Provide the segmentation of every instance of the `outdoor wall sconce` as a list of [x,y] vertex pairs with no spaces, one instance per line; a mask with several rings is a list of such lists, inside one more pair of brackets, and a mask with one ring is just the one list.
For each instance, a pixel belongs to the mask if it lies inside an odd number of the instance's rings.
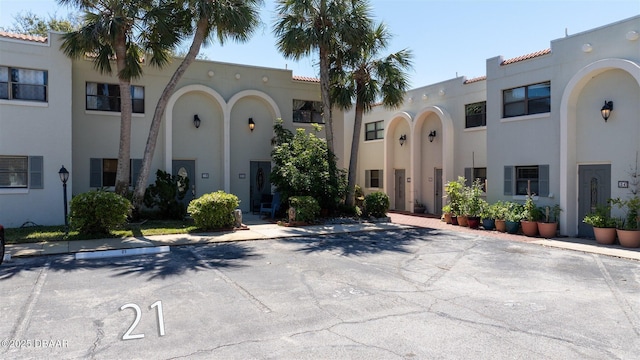
[[251,132],[253,132],[253,131],[255,127],[255,121],[254,123],[253,118],[249,118],[248,121],[248,125]]
[[198,128],[200,127],[201,123],[201,121],[198,115],[196,115],[198,114],[194,115],[193,122],[195,127]]
[[399,141],[400,145],[403,146],[406,141],[406,134],[404,134],[400,136]]
[[433,142],[436,136],[436,130],[432,130],[429,134],[428,136],[429,142]]
[[606,122],[610,116],[610,114],[613,109],[613,102],[611,101],[606,101],[605,99],[603,107],[601,109],[601,114],[603,118],[605,121]]

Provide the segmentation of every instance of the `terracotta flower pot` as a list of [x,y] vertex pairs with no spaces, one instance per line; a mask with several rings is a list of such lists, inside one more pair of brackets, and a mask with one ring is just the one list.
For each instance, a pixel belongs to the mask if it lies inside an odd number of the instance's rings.
[[506,232],[506,224],[505,220],[501,220],[497,219],[495,221],[495,229],[500,232]]
[[549,223],[543,222],[539,222],[537,223],[538,227],[538,231],[541,237],[549,239],[550,238],[552,238],[556,236],[558,222]]
[[616,228],[607,228],[593,227],[596,242],[600,244],[611,245],[615,243],[616,237]]
[[447,224],[451,224],[452,220],[452,216],[451,213],[444,213],[444,220]]
[[467,216],[459,216],[457,217],[458,221],[458,225],[466,227],[468,226],[468,220]]
[[640,230],[627,230],[617,229],[617,235],[621,246],[631,248],[635,248],[640,247]]
[[522,220],[520,223],[522,230],[523,234],[527,236],[534,237],[538,234],[538,226],[537,222],[533,221]]

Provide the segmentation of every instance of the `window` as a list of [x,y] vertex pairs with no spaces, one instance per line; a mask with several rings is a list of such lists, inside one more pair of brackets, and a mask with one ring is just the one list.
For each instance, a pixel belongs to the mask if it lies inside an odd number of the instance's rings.
[[38,101],[43,102],[47,102],[47,91],[48,75],[47,71],[17,68],[0,66],[0,99]]
[[365,187],[368,188],[382,188],[383,186],[383,170],[366,170],[365,173]]
[[365,141],[381,139],[385,138],[384,137],[384,120],[374,122],[366,123],[365,128]]
[[[120,89],[118,84],[105,84],[101,83],[87,82],[86,85],[86,110],[93,110],[117,112],[121,112],[121,106]],[[144,113],[144,87],[140,86],[131,86],[132,106],[133,113]]]
[[[117,159],[97,158],[90,158],[90,187],[108,187],[115,186],[118,161]],[[142,159],[131,159],[130,162],[131,169],[129,181],[130,181],[130,185],[134,186],[137,180],[142,163]]]
[[0,188],[22,188],[43,189],[43,181],[42,177],[43,171],[43,156],[0,156]]
[[323,124],[324,122],[322,115],[322,102],[316,101],[297,100],[293,99],[293,122],[302,123],[316,123]]
[[530,190],[533,195],[546,197],[549,193],[549,165],[536,165],[532,166],[504,166],[504,195],[526,195],[530,185]]
[[486,193],[486,187],[487,171],[486,167],[477,168],[465,168],[465,173],[466,185],[469,186],[478,178],[482,186],[482,190]]
[[484,102],[479,102],[465,105],[465,128],[471,128],[475,127],[486,126],[486,101],[482,101]]
[[503,116],[505,118],[518,116],[550,112],[550,82],[546,82],[507,90],[503,90]]

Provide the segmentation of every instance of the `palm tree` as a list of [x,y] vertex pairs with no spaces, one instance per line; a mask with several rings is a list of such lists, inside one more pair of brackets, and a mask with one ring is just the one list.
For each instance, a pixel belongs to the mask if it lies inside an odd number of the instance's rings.
[[336,53],[336,57],[332,62],[331,76],[332,82],[331,96],[336,105],[343,109],[350,109],[355,98],[355,117],[349,164],[347,196],[345,200],[345,205],[352,206],[354,201],[354,196],[358,155],[363,114],[370,111],[375,102],[381,98],[382,105],[388,108],[395,108],[402,103],[409,81],[405,71],[411,68],[411,52],[405,49],[382,58],[378,58],[380,51],[384,50],[387,46],[390,36],[385,25],[381,23],[371,30],[367,36],[362,38],[359,44],[344,47]]
[[148,180],[152,159],[155,149],[162,119],[168,101],[179,81],[198,54],[202,45],[217,38],[222,45],[228,39],[243,42],[248,40],[259,23],[259,7],[263,0],[184,0],[180,3],[182,20],[188,22],[188,26],[183,27],[184,35],[192,35],[193,39],[188,52],[164,89],[157,103],[149,132],[139,176],[136,185],[133,200],[134,207],[139,208],[142,203]]
[[[113,74],[111,62],[115,61],[121,100],[121,123],[115,191],[123,196],[128,191],[130,170],[131,122],[132,112],[131,81],[143,75],[141,63],[147,53],[153,54],[148,63],[161,67],[169,63],[170,53],[180,40],[180,33],[165,24],[177,24],[170,6],[156,3],[150,0],[58,0],[59,4],[75,6],[84,13],[84,20],[80,29],[66,33],[63,37],[62,51],[71,58],[80,58],[87,55],[93,58],[95,68],[103,74]],[[153,25],[153,28],[144,26]]]
[[278,0],[277,10],[278,19],[274,28],[274,32],[277,38],[277,47],[285,56],[296,60],[309,55],[317,51],[319,58],[321,97],[323,105],[323,118],[326,128],[326,138],[329,151],[334,154],[333,133],[333,125],[331,113],[330,82],[329,78],[330,58],[338,43],[351,44],[356,43],[368,32],[371,25],[370,14],[370,7],[367,0]]

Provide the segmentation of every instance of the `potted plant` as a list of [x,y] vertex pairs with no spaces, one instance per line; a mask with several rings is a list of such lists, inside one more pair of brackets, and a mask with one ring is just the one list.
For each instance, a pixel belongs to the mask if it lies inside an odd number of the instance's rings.
[[583,220],[583,222],[593,227],[595,239],[598,243],[609,245],[614,244],[616,239],[616,220],[610,216],[611,204],[609,201],[607,205],[597,205],[595,211],[586,215]]
[[426,206],[423,204],[417,199],[415,199],[414,202],[414,213],[419,214],[424,214],[426,211]]
[[626,209],[626,217],[619,219],[616,232],[621,246],[626,247],[640,247],[640,228],[639,224],[640,210],[640,198],[637,194],[632,197],[625,200],[618,198],[612,200],[612,203],[621,209]]
[[522,218],[520,222],[521,228],[524,235],[533,237],[538,234],[538,228],[537,221],[541,218],[540,213],[533,200],[533,195],[530,193],[528,193],[523,207]]
[[452,217],[451,218],[451,223],[454,225],[458,225],[457,217],[463,215],[462,213],[464,201],[464,196],[465,178],[460,175],[456,181],[450,181],[445,184],[445,195],[451,208]]
[[495,216],[493,212],[494,207],[487,202],[483,199],[481,199],[481,208],[482,210],[480,215],[482,220],[482,225],[485,230],[495,230]]
[[451,218],[452,216],[451,207],[449,204],[442,206],[442,221],[446,222],[447,224],[451,224],[452,219]]
[[506,231],[511,234],[516,234],[520,227],[520,223],[523,217],[523,205],[513,202],[506,202],[507,209],[505,215],[505,219]]
[[465,213],[468,222],[468,226],[473,229],[477,229],[480,224],[480,218],[482,211],[482,202],[485,201],[481,198],[482,194],[482,184],[479,179],[476,179],[470,187],[465,187]]
[[506,214],[508,210],[506,203],[502,201],[499,201],[490,205],[491,210],[490,211],[494,217],[495,221],[495,230],[502,232],[506,232]]
[[547,206],[543,209],[537,209],[544,214],[544,220],[537,223],[538,227],[538,231],[541,236],[548,239],[556,236],[558,225],[559,215],[562,210],[558,204],[552,206]]

